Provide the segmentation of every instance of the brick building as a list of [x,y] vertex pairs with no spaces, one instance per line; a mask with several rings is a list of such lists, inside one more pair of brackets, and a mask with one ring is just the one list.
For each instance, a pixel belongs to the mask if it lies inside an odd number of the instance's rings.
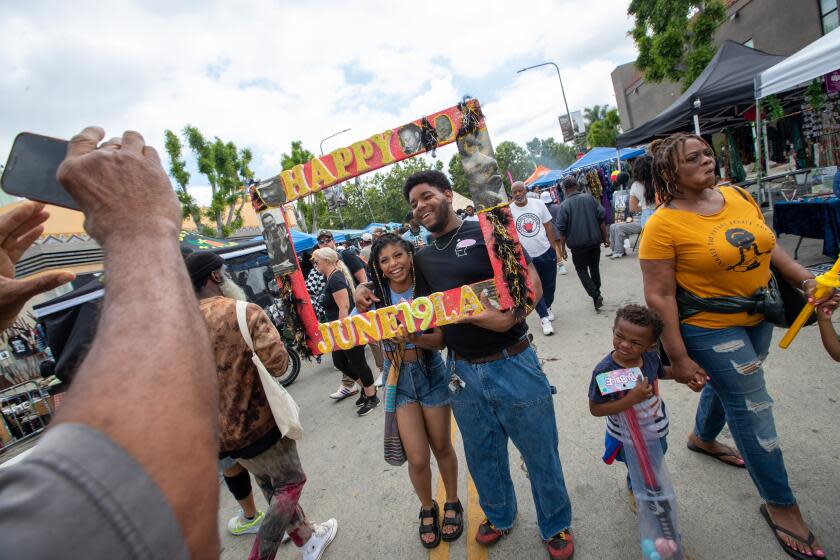
[[[726,0],[727,18],[717,31],[715,41],[719,46],[726,38],[772,54],[791,55],[838,26],[838,0]],[[682,89],[679,84],[667,81],[660,83],[647,83],[633,61],[616,67],[611,75],[623,132],[627,131],[646,122],[659,114],[681,95]]]

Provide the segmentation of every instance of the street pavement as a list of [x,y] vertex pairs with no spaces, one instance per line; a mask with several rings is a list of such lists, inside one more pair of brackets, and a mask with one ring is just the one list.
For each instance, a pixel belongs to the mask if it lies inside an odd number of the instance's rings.
[[[456,543],[427,552],[420,544],[417,534],[419,504],[409,482],[406,467],[390,467],[382,458],[383,412],[380,408],[364,418],[357,418],[352,398],[336,404],[327,397],[337,386],[340,376],[327,356],[320,365],[305,364],[299,378],[289,389],[301,407],[305,436],[298,447],[308,479],[300,504],[314,522],[336,517],[339,525],[337,537],[325,553],[324,559],[527,559],[548,557],[539,535],[529,484],[514,446],[510,445],[511,469],[520,508],[513,532],[489,551],[475,545],[472,536],[482,516],[474,491],[470,492],[460,435],[453,429],[460,466],[460,497],[472,525]],[[542,336],[535,313],[528,319],[546,375],[557,390],[555,409],[564,474],[573,506],[573,526],[577,560],[640,558],[638,530],[624,491],[625,468],[618,463],[611,466],[602,463],[604,422],[589,415],[587,393],[591,369],[611,348],[611,328],[615,310],[624,303],[643,302],[641,275],[636,254],[614,261],[601,258],[605,307],[596,313],[570,266],[567,276],[558,276],[553,337]],[[776,329],[765,373],[790,480],[806,519],[830,558],[840,557],[840,434],[837,429],[840,416],[840,369],[822,349],[816,325],[805,329],[787,351],[776,346],[783,331]],[[698,396],[684,386],[665,381],[660,386],[672,419],[666,460],[678,501],[678,521],[686,549],[694,559],[787,559],[758,511],[761,502],[747,472],[686,450],[686,434],[691,430]],[[219,522],[224,560],[246,558],[254,536],[233,537],[225,530],[227,520],[236,514],[237,504],[222,483]],[[809,264],[828,260],[818,253],[823,241],[804,241],[799,261]],[[300,552],[291,543],[282,546],[277,558],[300,558]],[[781,243],[792,252],[795,240],[787,236]],[[266,506],[254,482],[259,508]],[[434,464],[435,490],[441,486]]]

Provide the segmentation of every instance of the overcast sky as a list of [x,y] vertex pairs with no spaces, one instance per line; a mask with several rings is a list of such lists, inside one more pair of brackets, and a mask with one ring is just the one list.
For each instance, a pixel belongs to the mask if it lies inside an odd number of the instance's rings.
[[[556,74],[551,66],[516,75],[516,69],[551,60],[559,65],[571,111],[595,104],[616,105],[609,74],[615,66],[635,59],[635,46],[627,34],[633,22],[626,14],[628,0],[563,0],[378,2],[374,1],[238,2],[147,0],[140,2],[33,1],[4,3],[0,12],[0,153],[4,162],[16,133],[26,130],[66,138],[88,124],[101,124],[110,137],[128,128],[140,131],[161,153],[164,129],[180,130],[189,122],[209,137],[217,136],[253,150],[256,177],[265,178],[280,171],[280,156],[296,138],[317,155],[320,139],[347,127],[353,130],[323,144],[325,152],[450,106],[467,93],[481,100],[494,144],[509,139],[523,144],[532,137],[560,136],[557,116],[564,111]],[[206,179],[194,173],[191,181],[202,199]],[[450,147],[439,155],[447,162],[454,149]]]

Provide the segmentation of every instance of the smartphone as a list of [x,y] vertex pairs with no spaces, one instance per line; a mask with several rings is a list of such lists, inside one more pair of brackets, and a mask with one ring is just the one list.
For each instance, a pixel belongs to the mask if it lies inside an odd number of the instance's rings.
[[78,210],[79,208],[76,202],[57,180],[56,175],[59,166],[66,156],[68,141],[36,134],[24,132],[17,135],[1,178],[0,185],[7,194]]

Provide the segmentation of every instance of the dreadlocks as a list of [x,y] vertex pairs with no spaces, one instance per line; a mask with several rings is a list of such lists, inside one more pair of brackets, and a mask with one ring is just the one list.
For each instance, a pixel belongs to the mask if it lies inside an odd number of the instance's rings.
[[374,293],[387,307],[393,304],[390,300],[390,291],[388,288],[388,282],[382,271],[378,261],[380,253],[385,247],[396,244],[401,246],[412,259],[412,276],[414,276],[413,259],[414,247],[412,243],[393,233],[386,233],[374,241],[372,246],[368,263],[373,277]]
[[676,182],[685,143],[690,139],[696,139],[708,147],[708,143],[701,137],[697,135],[679,132],[662,139],[653,141],[650,145],[648,150],[652,157],[653,182],[662,205],[668,205],[680,192]]

